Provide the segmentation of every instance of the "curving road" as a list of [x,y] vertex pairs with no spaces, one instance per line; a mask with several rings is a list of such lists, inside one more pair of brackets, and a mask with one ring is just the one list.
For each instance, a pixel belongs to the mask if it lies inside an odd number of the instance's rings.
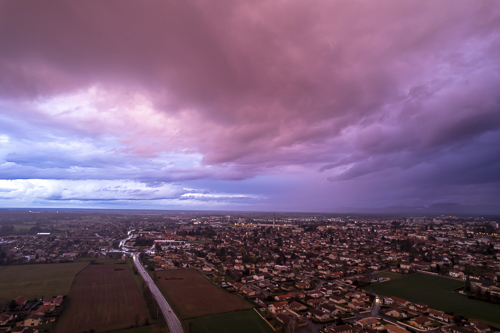
[[134,263],[142,277],[149,287],[153,295],[158,303],[170,330],[171,333],[184,333],[182,326],[179,320],[173,311],[171,311],[171,307],[166,300],[150,276],[140,262],[138,256],[138,254],[134,254],[133,257]]

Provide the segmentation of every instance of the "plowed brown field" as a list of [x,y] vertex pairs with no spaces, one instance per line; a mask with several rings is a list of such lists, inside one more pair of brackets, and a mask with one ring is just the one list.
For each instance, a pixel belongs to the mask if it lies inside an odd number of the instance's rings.
[[253,308],[253,305],[240,297],[236,295],[227,293],[212,283],[198,271],[190,269],[182,269],[178,270],[156,271],[157,279],[156,281],[162,293],[167,296],[167,301],[171,304],[182,319],[193,318],[213,314],[228,312]]
[[139,318],[139,325],[143,325],[147,317],[147,309],[144,299],[138,290],[131,271],[126,264],[107,264],[105,265],[90,265],[77,274],[70,289],[69,302],[56,327],[56,333],[81,332],[93,329],[97,332],[102,332],[126,328],[136,324],[136,319]]

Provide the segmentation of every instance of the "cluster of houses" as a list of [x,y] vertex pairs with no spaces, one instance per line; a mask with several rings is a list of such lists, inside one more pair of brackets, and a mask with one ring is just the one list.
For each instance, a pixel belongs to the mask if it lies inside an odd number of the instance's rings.
[[[283,315],[290,314],[290,310],[306,318],[327,322],[354,312],[369,312],[373,301],[356,288],[384,279],[372,272],[384,270],[406,274],[421,270],[465,280],[465,276],[470,276],[472,289],[477,288],[494,293],[499,286],[500,262],[495,256],[500,244],[497,236],[471,233],[473,227],[459,221],[446,222],[433,220],[430,224],[406,220],[395,227],[393,223],[385,221],[366,221],[353,224],[345,223],[311,226],[264,227],[252,225],[214,228],[216,234],[211,238],[212,242],[182,243],[189,240],[178,235],[175,239],[179,244],[163,244],[150,255],[149,259],[154,269],[195,268],[201,271],[222,287],[237,292],[265,308],[282,323],[285,319]],[[408,326],[429,329],[434,323],[433,314],[439,310],[429,309],[428,316],[417,317],[408,314],[405,308],[397,305],[388,309],[388,316],[404,320],[406,315],[413,320]],[[162,235],[154,234],[155,239],[174,239],[172,233]],[[442,322],[450,322],[449,315],[442,313]],[[412,304],[410,311],[419,311],[418,304]],[[480,273],[474,275],[475,267]]]
[[464,325],[456,326],[456,317],[442,311],[430,308],[423,302],[414,303],[398,297],[393,296],[389,297],[383,297],[383,301],[386,306],[381,313],[387,317],[396,319],[401,323],[409,328],[415,328],[421,331],[435,330],[439,329],[446,332],[454,332],[454,330],[464,331],[461,333],[486,333],[490,331],[490,326],[476,322],[478,321],[463,322],[460,317],[458,321]]
[[64,296],[60,295],[52,298],[45,298],[41,300],[36,299],[30,300],[23,296],[19,296],[4,306],[0,313],[0,332],[11,332],[34,333],[38,333],[40,325],[47,324],[55,321],[60,313],[59,309],[64,301]]
[[[68,223],[65,235],[9,236],[0,240],[0,251],[5,254],[0,260],[4,263],[72,261],[79,256],[105,256],[123,245],[118,241],[128,237],[125,248],[136,247],[149,253],[145,258],[149,268],[157,270],[165,269],[194,268],[200,270],[216,284],[251,300],[266,310],[266,314],[283,323],[293,313],[300,315],[299,322],[308,319],[326,323],[351,316],[356,313],[370,313],[373,297],[359,290],[365,285],[381,281],[382,277],[371,273],[384,270],[406,274],[418,271],[424,271],[470,282],[470,292],[486,293],[492,297],[500,296],[500,257],[496,256],[500,248],[500,237],[490,230],[498,231],[498,225],[490,221],[435,218],[431,219],[412,218],[396,220],[347,218],[324,221],[316,219],[302,223],[283,222],[278,225],[254,223],[240,217],[236,225],[228,219],[186,218],[169,219],[169,228],[161,218],[105,222],[101,221]],[[397,298],[391,297],[393,304],[387,299],[384,315],[406,321],[409,326],[426,329],[433,326],[435,321],[447,323],[452,319],[438,310],[418,308],[423,304],[399,304]],[[138,238],[149,240],[152,246],[135,246]],[[349,333],[338,325],[328,328],[336,332]],[[393,333],[401,333],[396,325]]]
[[119,251],[119,240],[125,238],[127,234],[127,227],[119,223],[99,222],[90,223],[76,222],[70,223],[63,223],[51,225],[51,227],[57,226],[66,231],[53,234],[49,232],[32,235],[13,235],[5,236],[0,238],[0,251],[2,254],[0,258],[0,265],[35,263],[49,263],[70,262],[81,256],[100,257],[105,257],[114,252]]

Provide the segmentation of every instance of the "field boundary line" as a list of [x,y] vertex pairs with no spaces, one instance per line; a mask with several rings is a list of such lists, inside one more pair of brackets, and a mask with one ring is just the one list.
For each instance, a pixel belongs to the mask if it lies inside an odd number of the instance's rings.
[[256,308],[253,308],[256,313],[269,325],[274,332],[277,332],[275,331],[279,330],[279,328],[277,329],[274,328],[269,321],[260,314]]

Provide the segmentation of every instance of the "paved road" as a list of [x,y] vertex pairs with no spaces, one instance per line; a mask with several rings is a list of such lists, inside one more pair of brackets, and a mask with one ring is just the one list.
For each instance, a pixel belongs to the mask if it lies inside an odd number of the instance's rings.
[[148,285],[153,295],[160,306],[160,308],[168,325],[169,329],[171,333],[184,333],[182,326],[179,320],[173,311],[169,311],[171,308],[150,276],[145,269],[141,264],[138,257],[138,253],[133,255],[134,262],[139,272],[145,281]]
[[382,297],[377,295],[374,300],[373,303],[371,313],[371,315],[375,317],[379,317],[380,315],[380,310],[383,303],[383,299]]

